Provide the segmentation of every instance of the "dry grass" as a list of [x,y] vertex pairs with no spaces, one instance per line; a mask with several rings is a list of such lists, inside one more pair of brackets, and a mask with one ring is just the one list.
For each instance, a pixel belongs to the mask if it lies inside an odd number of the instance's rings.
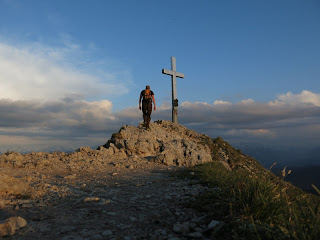
[[225,221],[226,223],[220,232],[215,232],[211,237],[214,239],[224,239],[226,233],[228,238],[235,239],[302,239],[319,239],[320,233],[320,198],[314,195],[308,194],[286,182],[282,179],[288,174],[284,169],[282,177],[271,177],[262,172],[261,174],[251,175],[241,170],[229,172],[218,162],[196,167],[192,169],[201,180],[213,190],[199,197],[197,201],[192,204],[196,208],[207,213],[216,219]]

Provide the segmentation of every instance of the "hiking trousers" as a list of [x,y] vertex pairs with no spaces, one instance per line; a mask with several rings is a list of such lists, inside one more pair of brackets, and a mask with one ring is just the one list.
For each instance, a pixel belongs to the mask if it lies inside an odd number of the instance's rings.
[[152,103],[151,99],[145,99],[147,100],[142,100],[142,106],[143,118],[145,124],[146,122],[146,128],[149,128],[151,118],[152,108]]

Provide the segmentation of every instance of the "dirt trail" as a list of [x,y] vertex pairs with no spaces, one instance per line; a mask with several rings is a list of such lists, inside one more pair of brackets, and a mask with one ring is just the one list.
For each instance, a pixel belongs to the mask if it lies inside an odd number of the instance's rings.
[[41,172],[15,171],[15,175],[24,178],[31,174],[38,176],[33,182],[49,189],[42,197],[31,200],[16,200],[4,203],[0,209],[1,219],[13,216],[20,216],[27,220],[28,226],[21,229],[13,236],[5,239],[78,239],[169,239],[173,240],[184,239],[206,239],[204,235],[210,221],[207,216],[186,207],[182,204],[191,199],[206,188],[188,179],[173,178],[171,173],[177,171],[178,168],[165,166],[147,161],[133,169],[126,167],[111,167],[102,171],[84,171],[80,173],[67,172]]
[[[101,146],[96,150],[86,147],[82,147],[72,153],[55,152],[51,153],[40,152],[25,154],[10,152],[0,155],[0,236],[11,235],[8,239],[123,239],[127,240],[142,239],[206,239],[206,234],[220,223],[209,218],[202,213],[198,213],[185,207],[184,203],[192,199],[207,188],[189,179],[174,178],[171,173],[178,171],[184,166],[192,166],[212,161],[212,152],[215,147],[217,158],[229,168],[228,157],[221,149],[214,145],[209,137],[168,121],[157,121],[151,124],[151,130],[147,132],[141,123],[138,127],[126,125],[120,128],[119,132],[112,135],[105,145]],[[22,221],[23,229],[17,222],[20,218],[9,218],[20,216],[28,222]],[[11,225],[12,232],[6,230],[7,225]]]

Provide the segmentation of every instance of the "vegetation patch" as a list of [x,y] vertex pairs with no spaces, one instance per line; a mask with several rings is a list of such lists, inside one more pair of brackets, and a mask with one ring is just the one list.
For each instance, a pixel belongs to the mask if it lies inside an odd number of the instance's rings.
[[306,193],[283,180],[288,173],[284,170],[281,177],[277,177],[265,169],[261,169],[261,171],[254,174],[249,174],[243,169],[239,168],[232,171],[227,171],[221,163],[219,161],[188,169],[187,171],[194,172],[193,178],[195,175],[201,182],[209,187],[209,191],[197,197],[195,201],[188,204],[192,207],[200,211],[206,212],[211,218],[225,222],[224,225],[210,232],[210,238],[215,239],[317,239],[320,235],[320,197]]

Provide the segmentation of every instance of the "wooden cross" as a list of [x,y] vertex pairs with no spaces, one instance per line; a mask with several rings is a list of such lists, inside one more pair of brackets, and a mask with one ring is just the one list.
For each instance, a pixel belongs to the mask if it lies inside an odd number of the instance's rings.
[[171,70],[163,69],[162,68],[162,73],[164,74],[171,75],[172,83],[172,122],[177,123],[178,123],[178,113],[177,109],[178,105],[177,93],[176,86],[176,77],[183,78],[184,78],[184,74],[182,73],[176,72],[176,61],[175,57],[171,57]]

